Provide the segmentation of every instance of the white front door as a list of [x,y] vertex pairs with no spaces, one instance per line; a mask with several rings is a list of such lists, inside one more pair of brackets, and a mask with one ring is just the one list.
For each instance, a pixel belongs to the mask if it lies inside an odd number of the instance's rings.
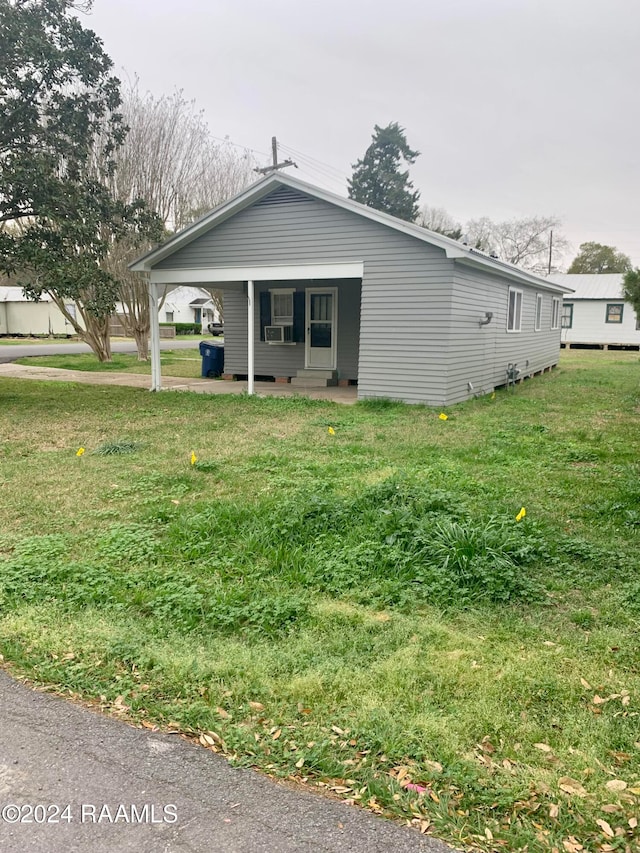
[[306,367],[311,369],[336,369],[336,326],[337,304],[337,288],[311,288],[306,290]]

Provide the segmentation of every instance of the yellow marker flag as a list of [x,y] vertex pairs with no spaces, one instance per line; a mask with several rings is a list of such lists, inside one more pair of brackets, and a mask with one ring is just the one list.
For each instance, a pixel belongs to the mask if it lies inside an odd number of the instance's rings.
[[490,399],[493,400],[494,400],[496,396],[495,392],[492,392]]
[[444,413],[440,413],[439,415],[439,419],[443,421],[444,421],[448,420],[448,415],[447,415]]
[[516,516],[516,521],[519,522],[526,516],[526,511],[525,507],[522,507],[518,514]]
[[192,466],[196,464],[197,458],[194,452],[192,450],[190,460]]
[[330,435],[334,435],[336,434],[334,428],[331,426],[329,426],[328,429],[328,434]]
[[85,448],[83,447],[81,447],[77,450],[76,455],[77,457],[81,457],[85,452]]

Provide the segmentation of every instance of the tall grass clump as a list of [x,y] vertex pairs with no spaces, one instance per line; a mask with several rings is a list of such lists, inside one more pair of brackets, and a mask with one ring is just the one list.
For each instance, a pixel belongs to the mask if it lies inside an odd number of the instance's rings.
[[252,509],[212,503],[203,513],[171,531],[174,548],[183,559],[204,559],[209,555],[222,553],[251,576],[272,577],[357,603],[382,607],[397,606],[405,609],[421,603],[433,603],[453,608],[479,601],[509,602],[535,599],[540,589],[535,577],[536,566],[549,552],[538,530],[517,524],[513,518],[470,518],[459,496],[412,479],[390,478],[353,494],[342,496],[327,490],[311,494],[296,494],[285,500],[268,499]]

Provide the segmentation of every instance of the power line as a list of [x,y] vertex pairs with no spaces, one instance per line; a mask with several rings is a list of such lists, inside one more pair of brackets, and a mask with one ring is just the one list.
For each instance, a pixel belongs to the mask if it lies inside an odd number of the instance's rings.
[[298,156],[299,164],[299,168],[301,168],[305,171],[310,172],[334,183],[344,183],[344,178],[340,177],[339,179],[332,174],[299,157]]
[[320,168],[333,173],[341,179],[343,180],[345,177],[344,173],[339,169],[331,165],[312,156],[299,151],[281,142],[281,147],[289,152],[293,155],[305,159],[311,163],[315,164]]
[[242,149],[245,151],[250,151],[251,153],[259,155],[263,157],[269,157],[270,155],[262,151],[259,151],[248,146],[245,146],[232,141],[229,137],[222,138],[213,135],[210,137],[216,140]]
[[309,175],[312,181],[326,185],[334,192],[337,190],[343,195],[347,181],[346,176],[335,169],[331,169],[331,171],[322,164],[318,165],[319,161],[315,161],[303,154],[296,153],[296,157],[299,169],[305,174]]

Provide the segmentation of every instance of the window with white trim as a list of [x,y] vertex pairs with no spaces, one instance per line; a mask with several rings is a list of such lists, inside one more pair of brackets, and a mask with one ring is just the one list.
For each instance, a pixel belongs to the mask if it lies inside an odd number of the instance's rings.
[[536,294],[536,303],[535,318],[534,331],[541,331],[542,316],[543,298],[543,294]]
[[165,314],[165,322],[169,322],[170,323],[174,321],[174,312],[172,311],[166,311]]
[[557,297],[553,297],[552,302],[552,310],[551,325],[551,329],[554,330],[559,328],[560,318],[560,311],[561,299]]
[[507,332],[521,332],[522,307],[523,291],[515,288],[509,288],[508,299]]
[[271,325],[275,325],[284,326],[293,325],[294,309],[293,289],[279,289],[270,291],[271,297]]

